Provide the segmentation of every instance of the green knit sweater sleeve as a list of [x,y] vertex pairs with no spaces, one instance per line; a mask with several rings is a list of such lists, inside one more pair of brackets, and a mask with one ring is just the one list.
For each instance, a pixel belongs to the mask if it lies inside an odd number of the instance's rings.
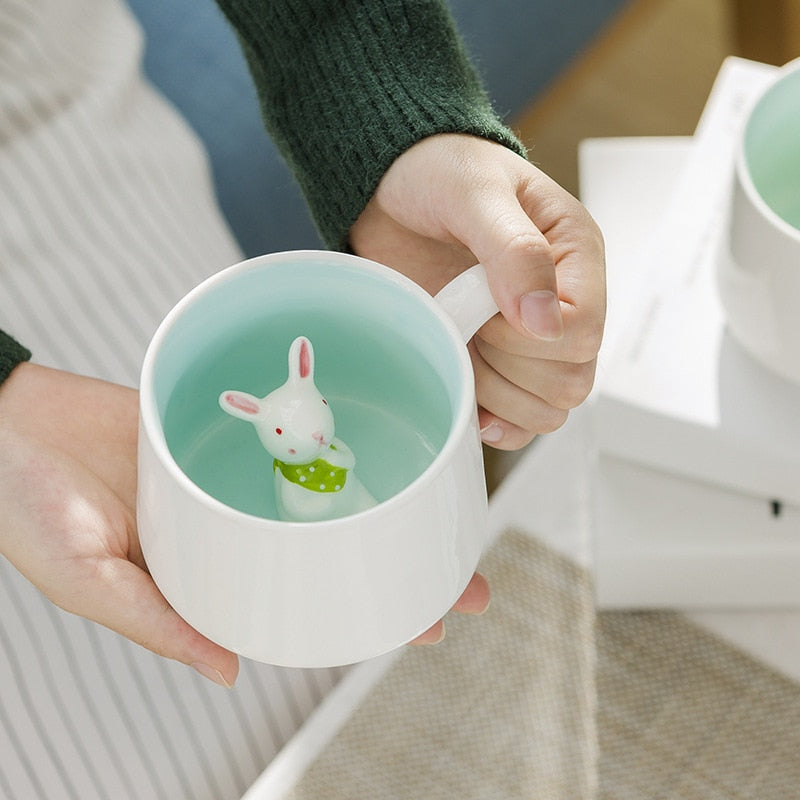
[[324,241],[333,248],[345,249],[348,232],[374,192],[382,176],[395,159],[418,140],[437,133],[462,132],[494,140],[524,155],[524,148],[494,112],[476,72],[468,58],[447,7],[439,0],[216,0],[237,31],[258,90],[266,127],[296,176]]
[[0,385],[9,376],[11,372],[18,364],[31,358],[31,352],[13,339],[12,337],[0,330]]

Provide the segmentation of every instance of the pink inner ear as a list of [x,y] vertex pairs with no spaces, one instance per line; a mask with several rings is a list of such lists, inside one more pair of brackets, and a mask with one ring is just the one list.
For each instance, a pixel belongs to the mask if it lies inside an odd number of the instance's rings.
[[245,413],[254,415],[259,413],[259,409],[258,405],[248,399],[234,393],[227,393],[225,396],[226,403],[232,407]]
[[303,340],[300,347],[299,359],[300,377],[305,378],[309,377],[310,373],[310,356],[307,342]]

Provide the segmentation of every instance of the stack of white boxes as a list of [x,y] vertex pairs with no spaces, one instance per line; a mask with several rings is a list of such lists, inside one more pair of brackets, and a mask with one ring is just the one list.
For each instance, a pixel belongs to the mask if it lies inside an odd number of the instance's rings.
[[728,336],[716,286],[718,249],[725,246],[725,224],[736,137],[752,99],[775,75],[772,67],[731,57],[724,62],[694,137],[586,140],[581,146],[581,198],[603,228],[607,247],[610,316],[592,404],[597,453],[593,507],[597,602],[601,608],[649,608],[800,607],[800,387],[776,376],[751,358]]

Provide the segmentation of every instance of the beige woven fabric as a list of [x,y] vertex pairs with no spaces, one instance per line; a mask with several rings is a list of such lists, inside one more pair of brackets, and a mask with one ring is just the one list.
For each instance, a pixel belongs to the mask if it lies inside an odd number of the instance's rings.
[[290,795],[291,800],[428,800],[472,798],[483,800],[583,800],[786,800],[800,798],[800,687],[674,613],[594,613],[589,575],[533,539],[512,531],[502,536],[481,567],[493,584],[494,601],[483,620],[448,616],[448,639],[436,648],[408,648]]
[[448,615],[446,641],[432,648],[408,648],[293,792],[292,800],[333,800],[340,798],[379,800],[426,800],[538,798],[576,800],[592,797],[595,771],[593,688],[594,658],[591,584],[584,573],[524,535],[510,531],[492,548],[481,568],[493,585],[493,603],[481,619]]
[[601,800],[786,800],[800,798],[800,687],[707,633],[676,613],[600,613],[597,628],[600,765]]

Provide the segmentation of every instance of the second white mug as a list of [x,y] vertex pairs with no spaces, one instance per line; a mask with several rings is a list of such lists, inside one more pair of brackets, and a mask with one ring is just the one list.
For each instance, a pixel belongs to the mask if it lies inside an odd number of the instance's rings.
[[784,378],[800,384],[800,59],[781,68],[776,79],[757,99],[749,112],[737,146],[729,220],[722,248],[718,274],[720,295],[731,334],[753,357]]

